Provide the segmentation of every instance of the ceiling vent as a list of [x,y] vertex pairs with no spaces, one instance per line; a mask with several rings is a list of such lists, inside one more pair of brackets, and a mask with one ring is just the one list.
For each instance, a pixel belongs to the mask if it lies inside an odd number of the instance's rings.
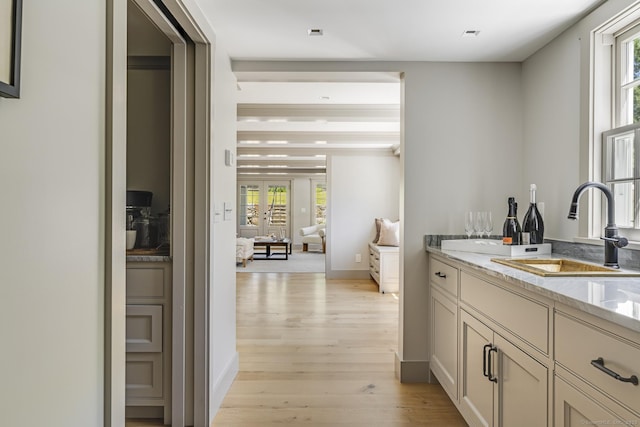
[[478,30],[466,30],[462,33],[462,37],[476,37],[479,35],[480,31]]
[[322,36],[323,34],[323,30],[321,29],[317,29],[317,28],[315,29],[308,29],[308,35],[311,36]]

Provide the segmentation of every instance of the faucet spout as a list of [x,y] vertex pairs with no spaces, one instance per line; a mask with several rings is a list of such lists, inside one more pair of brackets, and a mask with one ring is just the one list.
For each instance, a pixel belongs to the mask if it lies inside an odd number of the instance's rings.
[[578,202],[579,198],[584,191],[591,187],[600,189],[605,195],[607,199],[607,224],[604,230],[604,235],[601,239],[605,241],[605,251],[604,255],[605,259],[604,265],[609,267],[620,268],[618,262],[618,249],[627,245],[629,240],[618,235],[618,229],[615,223],[615,209],[613,195],[610,189],[604,184],[597,182],[585,182],[578,187],[574,193],[569,211],[568,218],[574,220],[578,219]]

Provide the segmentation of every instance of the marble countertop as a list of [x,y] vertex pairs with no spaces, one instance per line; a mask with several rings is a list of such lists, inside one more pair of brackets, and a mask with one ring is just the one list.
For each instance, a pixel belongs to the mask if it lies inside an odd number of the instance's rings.
[[163,255],[126,255],[126,262],[171,262],[172,260],[171,256]]
[[426,246],[427,251],[461,263],[478,271],[505,281],[556,301],[620,325],[640,333],[640,277],[543,277],[490,261],[497,255],[491,255],[468,252],[443,250],[439,247],[431,246]]

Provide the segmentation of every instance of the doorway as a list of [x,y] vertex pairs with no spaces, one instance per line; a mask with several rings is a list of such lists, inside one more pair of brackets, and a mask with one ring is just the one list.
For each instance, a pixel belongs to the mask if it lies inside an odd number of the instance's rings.
[[252,238],[259,236],[267,236],[274,235],[279,238],[284,236],[291,237],[290,220],[290,181],[238,181],[238,228],[240,237]]
[[126,267],[124,234],[127,157],[126,151],[127,47],[127,6],[133,2],[171,43],[171,117],[170,121],[171,157],[170,198],[171,202],[171,290],[168,297],[171,301],[171,341],[171,372],[170,423],[176,427],[187,425],[207,425],[209,418],[209,332],[207,320],[209,316],[209,273],[208,250],[211,240],[209,230],[209,170],[211,46],[209,40],[191,15],[187,14],[178,0],[107,0],[107,62],[106,139],[107,145],[105,243],[105,394],[104,426],[123,425],[125,417],[125,353],[125,325]]

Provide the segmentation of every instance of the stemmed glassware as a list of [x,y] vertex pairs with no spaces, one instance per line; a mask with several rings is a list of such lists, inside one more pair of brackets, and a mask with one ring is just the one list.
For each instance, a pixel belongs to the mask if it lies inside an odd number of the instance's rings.
[[472,212],[466,212],[465,215],[465,233],[467,234],[468,238],[469,240],[472,234],[473,234],[475,225],[474,220],[474,213]]
[[490,238],[490,236],[493,230],[492,212],[484,212],[484,231],[488,237],[486,238]]
[[477,212],[475,213],[474,224],[474,228],[479,238],[481,239],[485,230],[485,212]]

